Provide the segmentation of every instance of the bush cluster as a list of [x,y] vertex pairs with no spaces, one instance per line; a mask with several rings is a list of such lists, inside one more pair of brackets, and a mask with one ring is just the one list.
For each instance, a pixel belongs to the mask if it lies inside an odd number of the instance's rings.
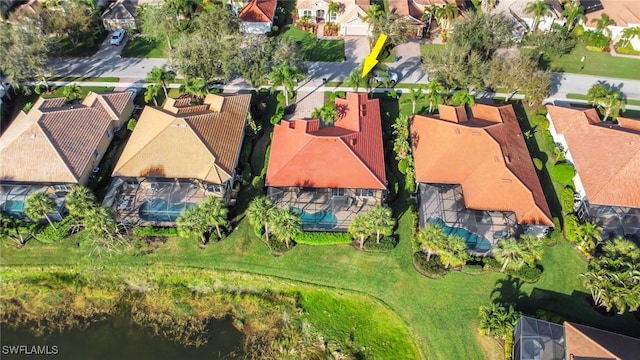
[[580,228],[580,224],[578,218],[574,215],[567,215],[564,220],[564,230],[566,239],[573,243],[577,242],[579,239],[578,233]]
[[549,172],[552,179],[563,185],[567,185],[571,183],[575,174],[575,168],[570,164],[566,162],[558,162],[551,168]]
[[146,236],[177,236],[178,234],[177,229],[173,227],[166,227],[168,228],[161,227],[157,227],[146,226],[142,227],[137,227],[133,229],[133,234],[137,235]]
[[580,38],[586,46],[588,50],[592,50],[590,48],[596,49],[599,48],[598,52],[608,46],[611,40],[608,36],[605,35],[601,32],[592,30],[588,30],[583,33]]
[[370,251],[386,252],[394,249],[397,243],[396,238],[389,236],[390,237],[384,236],[386,237],[381,238],[379,243],[375,242],[375,238],[371,238],[370,240],[366,241],[364,245],[364,249]]
[[573,213],[574,206],[575,202],[574,195],[574,191],[572,187],[568,186],[566,186],[563,190],[561,194],[561,207],[564,214],[568,214]]
[[71,216],[67,216],[61,221],[54,224],[55,228],[47,224],[42,231],[36,234],[35,237],[37,240],[43,243],[52,243],[64,239],[72,233],[73,227],[75,223],[75,219]]
[[299,244],[316,245],[330,245],[349,244],[353,241],[351,237],[348,233],[340,232],[302,232],[294,239],[295,243]]
[[505,274],[507,274],[520,279],[525,282],[529,283],[533,283],[537,282],[540,278],[542,274],[542,268],[526,266],[519,270],[515,270],[507,269]]
[[431,261],[427,261],[427,255],[422,252],[416,252],[413,257],[414,259],[414,265],[419,272],[428,277],[433,278],[441,278],[447,274],[450,271],[444,267],[437,255],[432,255]]

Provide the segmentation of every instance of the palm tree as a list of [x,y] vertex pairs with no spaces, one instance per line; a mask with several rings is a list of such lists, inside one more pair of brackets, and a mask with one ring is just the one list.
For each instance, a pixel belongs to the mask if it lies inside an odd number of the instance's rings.
[[640,26],[637,26],[633,27],[628,27],[623,30],[622,33],[623,46],[627,46],[632,39],[635,38],[640,38]]
[[40,191],[30,194],[25,200],[24,208],[24,212],[31,220],[36,221],[44,217],[53,228],[56,229],[48,215],[50,213],[56,211],[56,205],[55,201],[48,196],[44,191]]
[[433,107],[441,104],[444,102],[444,98],[441,92],[445,91],[445,88],[437,80],[433,80],[427,84],[426,89],[426,99],[429,103],[429,113],[433,113]]
[[363,72],[362,66],[358,66],[352,71],[349,74],[343,81],[344,86],[352,87],[354,92],[358,92],[359,88],[367,86],[368,82],[368,77],[362,78],[362,70]]
[[526,264],[530,266],[534,266],[537,261],[541,261],[543,257],[544,252],[543,248],[543,244],[541,240],[535,236],[531,235],[522,235],[520,238],[520,242],[522,243],[523,249],[522,253],[523,259]]
[[75,84],[68,84],[70,85],[66,85],[63,89],[63,94],[66,99],[70,102],[74,100],[79,99],[81,98],[82,90],[79,85]]
[[153,101],[155,106],[158,106],[157,99],[158,94],[159,96],[160,89],[163,87],[159,84],[151,84],[146,87],[146,89],[144,97],[146,103],[149,103],[152,99]]
[[596,23],[596,30],[599,32],[603,32],[601,31],[606,30],[607,36],[611,36],[611,30],[607,27],[616,25],[618,24],[605,13],[603,11],[600,18],[599,19],[595,19],[595,18],[591,20],[591,23]]
[[379,5],[375,4],[366,10],[366,14],[362,20],[369,23],[369,29],[377,28],[380,23],[386,20],[386,14],[384,10]]
[[216,228],[217,235],[219,240],[223,240],[223,236],[220,228],[223,226],[227,226],[228,222],[227,220],[228,210],[220,200],[214,195],[210,195],[203,201],[199,204],[199,209],[205,218],[208,226],[212,226]]
[[457,91],[454,93],[451,99],[451,104],[455,106],[467,106],[465,105],[473,106],[475,103],[475,99],[474,95],[471,94],[468,89],[465,88],[465,89]]
[[458,7],[456,2],[455,1],[447,3],[444,7],[441,8],[441,19],[444,20],[445,26],[444,24],[443,29],[448,31],[452,22],[458,17],[459,13]]
[[310,117],[320,119],[324,125],[329,125],[334,123],[339,116],[338,112],[334,103],[330,103],[318,108],[314,108]]
[[76,218],[80,220],[84,218],[96,205],[96,201],[95,197],[91,191],[86,187],[80,186],[76,186],[70,190],[65,199],[65,207],[69,210],[69,215]]
[[587,252],[591,252],[594,248],[597,242],[602,240],[601,234],[603,229],[594,223],[587,221],[578,228],[577,232],[580,239],[580,244],[578,245],[583,251]]
[[200,79],[185,79],[185,83],[181,87],[181,91],[182,91],[195,97],[197,102],[199,102],[210,92],[206,88],[204,82]]
[[175,80],[175,74],[172,72],[167,70],[165,65],[161,66],[163,67],[158,67],[154,66],[151,71],[147,75],[146,82],[148,83],[157,84],[161,85],[163,90],[165,94],[165,98],[168,97],[168,92],[167,90],[168,82]]
[[515,239],[512,238],[508,239],[503,239],[499,241],[499,246],[493,249],[493,253],[497,261],[504,263],[500,271],[500,272],[504,272],[508,267],[515,270],[519,270],[523,267],[525,263],[523,255],[524,249],[522,243],[518,242]]
[[286,61],[280,65],[272,67],[272,70],[270,74],[270,79],[274,86],[283,86],[284,90],[285,101],[285,105],[289,107],[289,93],[293,93],[293,88],[296,83],[304,78],[304,76],[297,67],[289,64],[288,61]]
[[376,206],[370,210],[367,214],[372,225],[372,227],[376,234],[376,243],[379,243],[381,235],[389,236],[393,233],[393,229],[396,223],[395,219],[392,217],[392,213],[391,209],[386,207],[380,206]]
[[444,264],[446,269],[450,266],[457,267],[462,266],[466,263],[469,258],[469,255],[467,251],[467,246],[465,240],[461,237],[457,235],[451,235],[447,237],[447,238],[442,249],[441,249],[439,253],[440,259]]
[[418,232],[416,239],[417,242],[422,251],[427,251],[427,261],[429,261],[433,253],[437,253],[442,250],[446,241],[447,236],[442,226],[436,223],[428,223],[425,227]]
[[620,112],[625,110],[625,104],[621,97],[622,96],[620,91],[612,91],[606,96],[602,104],[602,106],[605,110],[604,118],[603,121],[606,121],[610,115],[616,120],[619,116]]
[[245,213],[248,219],[250,224],[254,227],[255,232],[258,233],[259,228],[263,227],[267,243],[269,240],[269,225],[271,221],[271,216],[270,216],[273,212],[272,210],[274,207],[273,203],[265,196],[259,196],[252,201],[249,205]]
[[331,14],[338,14],[340,11],[340,4],[336,2],[332,1],[329,4],[327,9],[329,14],[329,23],[331,23]]
[[565,18],[567,27],[567,32],[571,32],[577,21],[585,21],[586,19],[584,12],[584,7],[578,3],[574,3],[573,5],[567,7],[563,10],[562,14]]
[[96,252],[99,254],[103,251],[118,251],[118,247],[125,244],[125,238],[119,233],[118,225],[113,214],[109,209],[99,206],[95,206],[86,214],[83,220],[84,226],[89,234],[88,238],[95,246],[91,253]]
[[298,235],[302,232],[302,221],[300,217],[292,212],[288,207],[275,212],[272,211],[273,215],[272,224],[272,231],[275,237],[286,244],[288,249],[290,246],[290,242]]
[[21,230],[26,224],[22,220],[10,217],[6,217],[0,214],[0,239],[9,239],[15,243],[18,248],[22,247],[27,241],[24,237]]
[[360,249],[363,249],[363,246],[366,239],[373,233],[372,229],[373,227],[370,220],[367,216],[363,214],[359,214],[354,217],[348,227],[348,232],[358,241]]
[[425,99],[426,97],[425,92],[424,94],[423,89],[421,86],[417,88],[419,89],[410,89],[409,96],[409,98],[412,104],[412,114],[416,114],[416,104],[421,101]]
[[535,0],[535,1],[528,3],[525,8],[523,12],[532,14],[534,18],[531,31],[534,32],[536,31],[539,23],[539,20],[543,17],[551,14],[550,7],[544,0]]
[[199,236],[203,246],[207,243],[206,233],[209,229],[209,225],[198,207],[194,207],[184,208],[176,221],[179,235],[185,238],[189,238],[193,236]]

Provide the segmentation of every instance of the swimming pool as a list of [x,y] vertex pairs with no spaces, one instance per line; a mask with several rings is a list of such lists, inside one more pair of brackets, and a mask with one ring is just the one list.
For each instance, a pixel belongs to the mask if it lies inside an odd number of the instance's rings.
[[484,237],[478,235],[470,232],[465,229],[456,227],[451,227],[446,225],[443,220],[439,218],[427,220],[432,223],[436,223],[442,226],[444,230],[447,235],[457,235],[461,237],[465,240],[468,250],[484,253],[490,250],[492,246],[490,241]]
[[333,212],[326,210],[314,213],[310,213],[298,208],[291,208],[292,212],[300,217],[302,221],[304,227],[311,229],[316,229],[329,230],[335,228],[337,224],[337,218]]
[[170,204],[162,199],[153,199],[145,202],[139,207],[139,214],[140,218],[147,221],[166,222],[175,222],[183,209],[195,206],[198,204],[192,203]]

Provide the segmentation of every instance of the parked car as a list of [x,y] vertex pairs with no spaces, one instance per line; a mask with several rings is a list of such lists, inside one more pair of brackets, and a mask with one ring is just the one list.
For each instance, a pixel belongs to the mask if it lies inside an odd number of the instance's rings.
[[136,97],[139,91],[139,88],[132,87],[128,87],[130,88],[125,89],[125,92],[131,92],[131,100],[135,100]]
[[113,33],[111,37],[110,44],[113,45],[117,46],[121,44],[125,36],[125,31],[122,29],[118,29]]
[[374,72],[374,79],[376,83],[384,83],[386,79],[387,80],[393,85],[395,85],[398,81],[398,74],[389,70],[378,70]]

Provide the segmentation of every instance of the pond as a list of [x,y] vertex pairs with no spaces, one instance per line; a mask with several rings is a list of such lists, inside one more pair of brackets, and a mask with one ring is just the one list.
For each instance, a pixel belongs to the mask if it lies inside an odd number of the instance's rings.
[[[107,359],[166,360],[181,359],[223,359],[233,352],[240,353],[243,337],[241,332],[234,328],[230,317],[218,320],[213,319],[209,324],[209,336],[207,344],[199,347],[181,345],[176,342],[155,335],[149,330],[133,322],[125,315],[119,314],[102,321],[96,322],[83,329],[75,328],[64,332],[38,337],[24,329],[15,330],[6,328],[3,323],[1,331],[1,359],[49,359],[56,358],[68,360],[79,359],[91,359],[96,360]],[[15,355],[18,350],[22,350],[22,355]],[[28,347],[20,349],[15,347],[20,345]],[[34,355],[38,352],[50,355]],[[12,350],[14,355],[9,355]]]

